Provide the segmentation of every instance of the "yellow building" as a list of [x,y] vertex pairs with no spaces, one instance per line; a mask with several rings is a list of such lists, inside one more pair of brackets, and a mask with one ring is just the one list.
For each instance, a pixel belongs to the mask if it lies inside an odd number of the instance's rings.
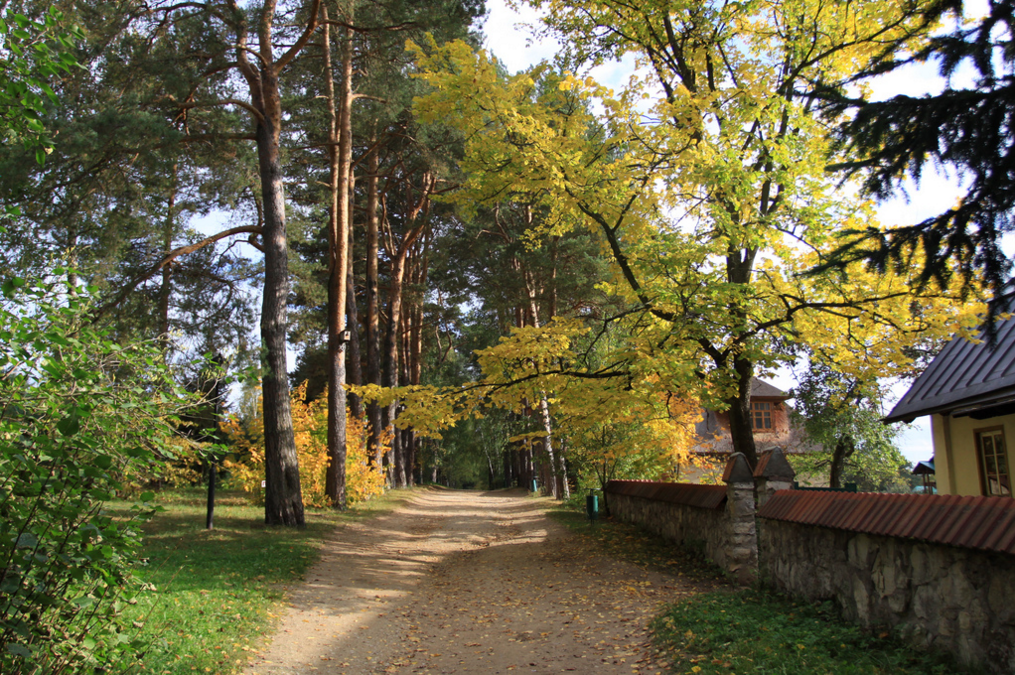
[[940,494],[1000,496],[1012,497],[1012,465],[1007,439],[1015,437],[1015,316],[998,324],[996,345],[991,346],[986,339],[976,343],[959,338],[953,339],[920,376],[887,417],[884,422],[909,421],[925,415],[931,415],[937,489]]

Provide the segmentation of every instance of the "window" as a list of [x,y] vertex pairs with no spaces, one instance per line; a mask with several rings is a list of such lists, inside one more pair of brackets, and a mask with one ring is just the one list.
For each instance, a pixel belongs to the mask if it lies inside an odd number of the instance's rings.
[[752,426],[754,430],[769,430],[773,428],[772,419],[772,406],[771,402],[751,402],[752,418]]
[[1001,429],[976,432],[978,452],[980,461],[981,479],[983,494],[987,496],[1011,496],[1011,484],[1003,432]]

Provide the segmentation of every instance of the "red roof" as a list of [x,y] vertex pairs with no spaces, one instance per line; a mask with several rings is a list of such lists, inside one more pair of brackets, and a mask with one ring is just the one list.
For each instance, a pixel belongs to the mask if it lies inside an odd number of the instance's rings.
[[725,486],[719,485],[707,485],[630,480],[611,480],[607,485],[605,491],[610,494],[636,497],[657,501],[680,504],[708,509],[720,509],[725,504],[727,491]]
[[916,539],[934,543],[1015,554],[1015,499],[1005,497],[899,494],[856,493],[792,490],[784,490],[775,493],[757,512],[761,518],[833,528],[878,535]]

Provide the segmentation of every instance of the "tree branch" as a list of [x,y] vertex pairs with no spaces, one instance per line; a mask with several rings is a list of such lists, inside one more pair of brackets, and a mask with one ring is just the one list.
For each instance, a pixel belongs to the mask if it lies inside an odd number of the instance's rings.
[[199,250],[222,239],[236,234],[247,233],[254,235],[262,233],[262,228],[255,226],[241,226],[220,232],[195,243],[177,248],[167,253],[161,260],[133,278],[113,299],[98,307],[93,316],[92,321],[95,322],[111,309],[123,302],[134,289],[164,267],[179,257]]

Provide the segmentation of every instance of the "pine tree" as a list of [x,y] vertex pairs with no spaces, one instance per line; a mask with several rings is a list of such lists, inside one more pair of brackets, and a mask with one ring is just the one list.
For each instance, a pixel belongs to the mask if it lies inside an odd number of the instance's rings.
[[[988,15],[977,23],[929,38],[924,46],[905,58],[899,51],[888,52],[848,82],[854,83],[916,63],[934,61],[949,84],[942,93],[913,97],[901,94],[880,102],[845,96],[842,89],[820,88],[817,95],[829,102],[825,113],[834,117],[850,111],[855,114],[838,127],[835,151],[850,158],[831,166],[849,177],[862,176],[864,190],[882,200],[900,191],[905,177],[919,181],[927,164],[952,166],[968,183],[960,204],[921,222],[883,232],[876,229],[847,232],[854,238],[835,252],[829,265],[864,259],[879,270],[914,264],[914,253],[923,255],[921,281],[945,281],[956,271],[969,288],[981,275],[989,287],[998,294],[1008,277],[1012,264],[1000,245],[1003,235],[1015,229],[1015,9],[1010,2],[990,0]],[[963,0],[946,0],[924,13],[925,24],[932,25],[948,11],[961,16]],[[954,88],[950,85],[961,65],[973,65],[976,80],[970,87]]]

